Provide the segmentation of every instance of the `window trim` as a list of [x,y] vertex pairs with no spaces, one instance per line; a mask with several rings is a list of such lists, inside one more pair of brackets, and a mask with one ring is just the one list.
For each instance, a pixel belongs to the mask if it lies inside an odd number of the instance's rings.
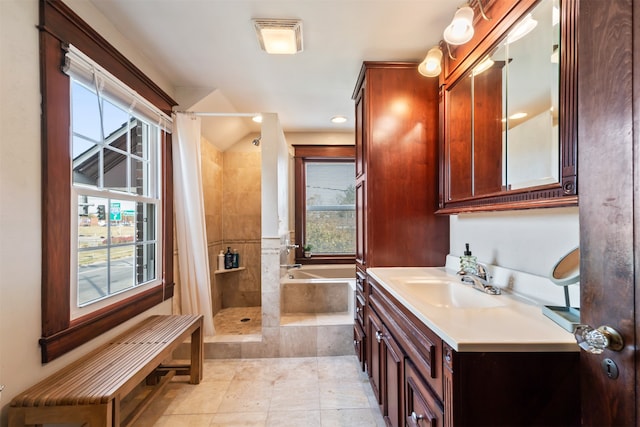
[[42,106],[41,126],[42,142],[42,335],[40,339],[42,363],[47,363],[137,315],[172,297],[174,292],[173,271],[173,182],[171,135],[165,132],[161,133],[162,201],[162,283],[147,290],[72,321],[70,316],[71,198],[71,158],[69,154],[70,110],[59,106],[70,105],[69,77],[60,70],[64,60],[66,44],[72,44],[169,116],[177,103],[121,54],[67,6],[59,0],[40,0],[40,59]]
[[351,264],[355,262],[355,253],[346,255],[314,255],[310,258],[305,258],[303,253],[302,244],[302,240],[305,235],[306,213],[305,204],[306,198],[306,194],[305,190],[306,186],[305,168],[306,162],[330,161],[351,161],[355,163],[355,145],[293,145],[295,151],[294,160],[295,188],[295,202],[294,206],[295,214],[295,230],[296,242],[300,247],[295,249],[295,257],[296,263],[307,264]]

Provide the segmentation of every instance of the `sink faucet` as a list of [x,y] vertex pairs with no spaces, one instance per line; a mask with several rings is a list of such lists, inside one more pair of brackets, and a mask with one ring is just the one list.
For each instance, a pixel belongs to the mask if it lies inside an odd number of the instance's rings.
[[490,284],[489,281],[490,278],[487,274],[487,266],[478,262],[477,267],[477,274],[466,272],[461,270],[457,273],[462,276],[461,280],[463,283],[472,285],[474,289],[478,290],[491,295],[497,295],[501,294],[501,290],[497,287]]

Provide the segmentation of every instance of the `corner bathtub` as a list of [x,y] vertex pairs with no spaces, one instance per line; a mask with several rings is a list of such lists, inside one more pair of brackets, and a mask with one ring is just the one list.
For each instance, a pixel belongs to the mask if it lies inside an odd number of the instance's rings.
[[353,308],[355,293],[355,265],[309,265],[296,269],[290,269],[286,275],[281,278],[281,313],[285,314],[302,313],[353,313]]

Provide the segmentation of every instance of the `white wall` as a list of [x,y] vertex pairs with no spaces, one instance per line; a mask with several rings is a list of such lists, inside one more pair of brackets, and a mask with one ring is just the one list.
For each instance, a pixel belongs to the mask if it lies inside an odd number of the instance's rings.
[[[40,348],[38,343],[41,333],[41,184],[39,53],[38,34],[38,0],[0,0],[0,135],[0,225],[0,383],[6,386],[0,398],[1,415],[0,425],[6,425],[6,407],[13,396],[34,383],[81,356],[121,331],[131,323],[121,326],[44,366],[40,363]],[[128,44],[127,39],[116,31],[87,1],[75,0],[65,2],[166,91],[171,94],[167,80]],[[171,300],[140,316],[156,313],[171,313]]]
[[465,243],[469,243],[472,253],[482,262],[547,277],[555,263],[564,255],[579,245],[579,224],[577,207],[463,214],[450,217],[450,253],[459,256],[463,254]]
[[353,132],[318,132],[314,133],[300,132],[286,132],[287,144],[291,145],[355,145],[355,136]]

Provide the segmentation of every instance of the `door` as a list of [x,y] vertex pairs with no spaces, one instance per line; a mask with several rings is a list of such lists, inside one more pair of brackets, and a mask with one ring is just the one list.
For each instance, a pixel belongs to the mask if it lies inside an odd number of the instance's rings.
[[640,2],[629,0],[582,0],[566,2],[579,7],[578,42],[578,130],[579,204],[581,260],[581,322],[595,328],[605,325],[618,331],[625,342],[620,351],[605,349],[600,355],[581,351],[582,418],[584,426],[638,426],[635,359],[637,330],[635,289],[639,281],[640,258],[638,254],[640,238],[640,140],[640,33],[633,34],[632,28],[640,28]]

